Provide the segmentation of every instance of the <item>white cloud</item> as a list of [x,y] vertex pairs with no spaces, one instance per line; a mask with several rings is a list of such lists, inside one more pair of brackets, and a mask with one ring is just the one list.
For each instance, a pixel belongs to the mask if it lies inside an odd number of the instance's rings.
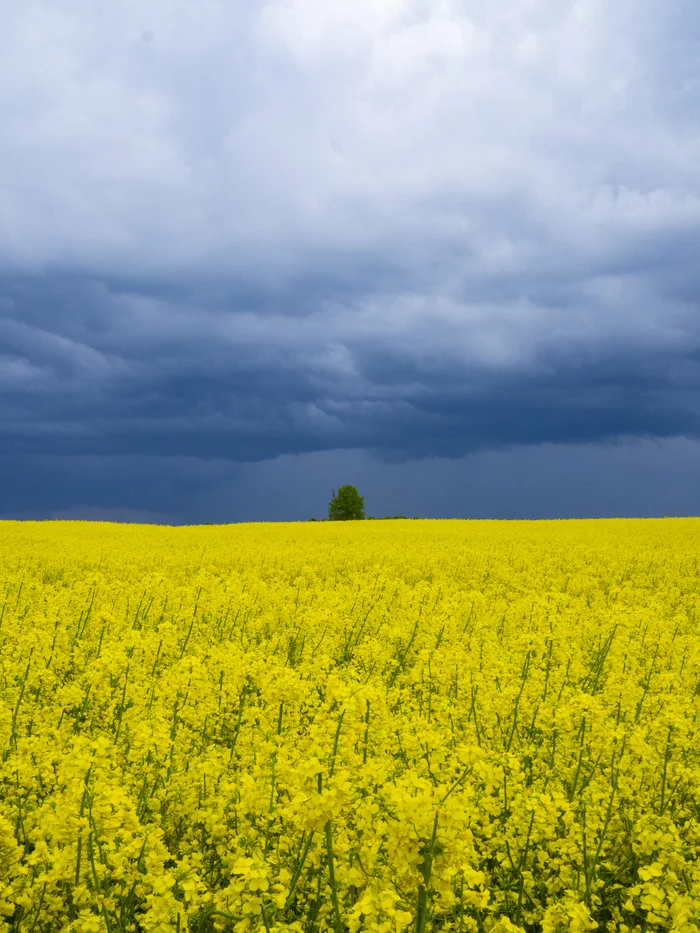
[[[5,264],[135,267],[145,270],[227,268],[258,262],[286,271],[312,262],[315,249],[387,248],[405,225],[413,226],[430,254],[445,237],[483,252],[487,270],[512,226],[507,201],[525,211],[533,238],[549,249],[562,240],[573,251],[595,235],[610,248],[645,224],[697,221],[699,135],[693,123],[670,122],[662,104],[678,97],[667,64],[657,64],[648,37],[654,29],[672,55],[675,4],[578,2],[420,2],[416,0],[282,0],[250,5],[246,16],[227,2],[97,5],[77,0],[58,5],[29,0],[12,8],[0,40],[0,110],[6,142],[0,155],[0,260]],[[433,203],[459,199],[466,228],[453,231]]]

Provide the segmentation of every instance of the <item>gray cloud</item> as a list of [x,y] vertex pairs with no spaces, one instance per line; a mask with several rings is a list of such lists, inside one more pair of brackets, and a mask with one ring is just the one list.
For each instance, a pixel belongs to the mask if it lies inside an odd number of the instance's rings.
[[[695,257],[700,236],[700,11],[688,0],[566,3],[393,0],[279,0],[241,5],[125,2],[110,8],[79,0],[56,4],[30,0],[8,9],[0,46],[0,110],[5,142],[0,152],[0,436],[8,482],[23,510],[41,499],[45,510],[90,507],[177,514],[177,491],[218,483],[199,460],[239,463],[362,448],[384,465],[542,444],[601,444],[623,439],[700,436],[700,275]],[[121,493],[116,467],[90,485],[92,499],[77,502],[57,467],[47,478],[36,465],[43,457],[88,471],[107,458],[124,457],[134,494]],[[158,493],[156,464],[168,478]],[[37,468],[33,493],[24,481]]]
[[427,459],[384,463],[361,451],[330,451],[281,456],[275,460],[239,465],[228,462],[139,457],[22,457],[20,471],[4,453],[0,458],[0,516],[15,518],[67,518],[175,523],[306,520],[325,517],[332,490],[347,480],[355,483],[364,496],[367,513],[442,518],[497,518],[518,519],[575,517],[697,515],[700,511],[700,494],[697,483],[700,443],[679,439],[659,441],[635,441],[606,444],[566,444],[511,447],[503,450],[482,450],[461,459]]

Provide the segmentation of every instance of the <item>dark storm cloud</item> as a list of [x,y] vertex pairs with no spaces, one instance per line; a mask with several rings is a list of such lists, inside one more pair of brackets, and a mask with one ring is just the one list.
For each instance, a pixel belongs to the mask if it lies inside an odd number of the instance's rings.
[[[31,280],[8,289],[5,314],[0,322],[4,348],[1,439],[5,450],[25,454],[195,456],[245,461],[333,448],[372,448],[385,457],[461,456],[480,448],[527,443],[598,441],[624,436],[697,436],[700,431],[698,342],[679,339],[645,316],[645,303],[636,305],[639,325],[626,330],[599,309],[600,321],[595,332],[577,332],[590,312],[577,319],[576,298],[569,301],[569,326],[557,325],[556,312],[524,304],[515,311],[501,304],[464,308],[437,295],[431,312],[410,296],[395,312],[403,326],[394,330],[392,309],[382,310],[375,295],[359,299],[355,308],[321,306],[299,316],[179,298],[111,293],[103,283]],[[462,320],[472,316],[472,326],[465,335]],[[548,335],[545,319],[551,315],[553,327]],[[601,343],[600,331],[608,325],[607,339]]]
[[78,0],[59,5],[33,0],[10,9],[0,42],[4,143],[0,153],[0,456],[5,474],[3,511],[109,505],[126,513],[183,514],[177,498],[216,481],[203,460],[228,464],[362,448],[386,464],[526,445],[608,443],[621,438],[697,438],[700,434],[700,152],[698,140],[700,10],[687,0],[563,3],[517,0],[491,6],[464,0],[435,5],[413,0],[273,0],[236,7],[218,0],[199,6],[127,2],[109,9]]

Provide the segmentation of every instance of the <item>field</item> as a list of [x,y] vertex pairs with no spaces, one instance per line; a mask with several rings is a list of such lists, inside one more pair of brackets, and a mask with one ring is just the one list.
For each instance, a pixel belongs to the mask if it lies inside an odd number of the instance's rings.
[[411,521],[164,528],[86,523],[0,523],[0,931],[90,931],[417,931],[694,931],[700,929],[700,571],[700,520],[516,523]]

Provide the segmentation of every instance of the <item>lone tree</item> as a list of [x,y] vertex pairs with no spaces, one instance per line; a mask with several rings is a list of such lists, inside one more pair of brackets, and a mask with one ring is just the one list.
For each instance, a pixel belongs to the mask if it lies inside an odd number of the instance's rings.
[[329,503],[328,512],[328,518],[332,521],[365,519],[364,508],[364,497],[360,496],[356,488],[351,485],[344,485],[339,488],[337,493],[333,490],[333,497]]

